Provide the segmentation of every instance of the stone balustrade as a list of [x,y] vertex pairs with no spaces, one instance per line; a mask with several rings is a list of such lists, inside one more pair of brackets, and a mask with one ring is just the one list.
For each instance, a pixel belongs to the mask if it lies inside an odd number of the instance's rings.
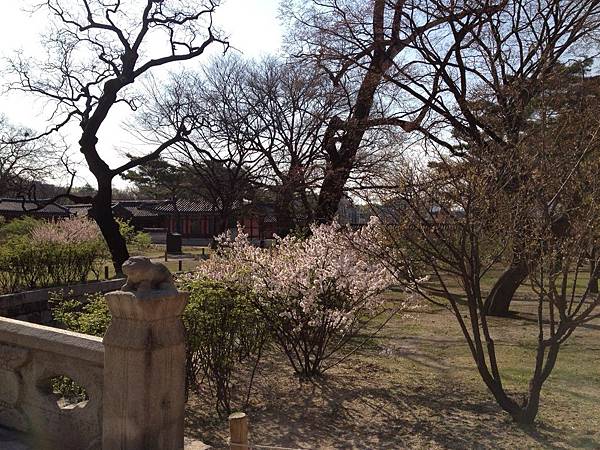
[[[112,320],[104,339],[0,317],[0,426],[24,432],[32,448],[42,450],[182,450],[184,445],[185,336],[181,316],[189,294],[176,291],[171,275],[165,267],[142,257],[129,259],[123,269],[129,276],[123,290],[106,294]],[[63,405],[53,393],[51,379],[64,375],[86,389],[88,399],[77,404]]]
[[[104,349],[100,338],[0,317],[0,425],[26,433],[29,437],[32,448],[39,449],[86,450],[100,449],[101,438]],[[59,376],[67,376],[86,389],[89,399],[81,403],[61,407],[52,391],[51,380]]]

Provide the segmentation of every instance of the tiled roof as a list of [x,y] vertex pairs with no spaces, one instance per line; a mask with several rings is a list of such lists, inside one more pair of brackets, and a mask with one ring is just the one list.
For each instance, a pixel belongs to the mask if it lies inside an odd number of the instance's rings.
[[[38,204],[32,201],[24,201],[20,199],[1,198],[0,201],[0,215],[2,212],[19,213],[26,213],[34,215],[36,214],[45,215],[61,215],[68,216],[70,211],[66,208],[54,203],[49,204],[38,210]],[[39,203],[43,202],[45,200],[40,200]]]
[[[177,211],[181,213],[193,213],[214,212],[216,208],[208,201],[199,197],[198,200],[193,201],[181,199],[177,199]],[[165,213],[175,213],[174,203],[170,201],[164,201],[162,203],[152,207],[153,210]]]
[[[133,217],[155,217],[163,215],[170,215],[176,213],[172,200],[119,200],[114,202],[112,206],[113,210],[118,209],[124,210]],[[196,200],[177,199],[177,211],[182,214],[214,213],[218,208],[214,206],[211,202],[199,196]],[[86,215],[91,206],[87,204],[85,205],[69,205],[68,207],[75,215]],[[234,210],[240,206],[240,202],[236,202],[233,206]]]
[[124,206],[124,209],[131,213],[133,217],[157,217],[159,214],[153,209],[149,209],[149,207],[126,206]]
[[77,204],[75,205],[67,205],[66,207],[71,213],[76,215],[77,216],[86,216],[91,206],[90,204]]

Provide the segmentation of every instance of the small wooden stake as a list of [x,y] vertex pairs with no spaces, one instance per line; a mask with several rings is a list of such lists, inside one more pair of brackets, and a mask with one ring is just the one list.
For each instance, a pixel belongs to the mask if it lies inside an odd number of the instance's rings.
[[182,260],[179,260],[178,263],[178,271],[181,272],[182,272]]
[[104,275],[106,280],[110,279],[109,278],[109,268],[108,266],[104,266]]
[[230,437],[230,450],[249,450],[248,442],[248,418],[246,414],[242,412],[231,413],[229,417]]

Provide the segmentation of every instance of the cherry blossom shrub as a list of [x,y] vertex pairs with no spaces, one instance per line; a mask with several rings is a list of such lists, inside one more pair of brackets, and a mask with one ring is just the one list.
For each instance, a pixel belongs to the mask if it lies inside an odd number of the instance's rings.
[[310,378],[321,374],[342,358],[340,354],[361,332],[369,322],[384,312],[382,294],[391,283],[391,277],[383,265],[366,257],[358,245],[364,238],[364,230],[352,231],[337,224],[312,226],[308,237],[289,236],[282,239],[278,238],[274,247],[267,249],[257,248],[251,245],[246,234],[239,228],[236,237],[224,235],[219,238],[220,247],[216,255],[199,266],[197,276],[239,286],[254,294],[252,298],[264,321],[268,324],[274,338],[287,357],[295,372],[301,377]]
[[95,222],[84,217],[76,217],[63,219],[55,221],[45,221],[41,222],[30,231],[30,235],[33,242],[37,244],[53,243],[62,244],[95,242],[102,239],[99,229]]

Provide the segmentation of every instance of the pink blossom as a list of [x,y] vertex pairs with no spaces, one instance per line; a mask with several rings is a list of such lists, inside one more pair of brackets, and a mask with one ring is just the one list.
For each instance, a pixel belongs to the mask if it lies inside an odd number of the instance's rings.
[[84,217],[74,217],[55,221],[42,222],[31,231],[31,237],[34,242],[41,243],[49,242],[56,243],[76,243],[97,241],[102,238],[97,224],[91,220]]
[[301,326],[319,326],[325,322],[334,330],[346,328],[353,325],[358,315],[368,313],[380,306],[382,293],[392,283],[392,278],[386,268],[378,262],[369,259],[358,247],[359,240],[366,240],[363,231],[352,231],[335,223],[331,225],[312,226],[310,238],[302,239],[292,237],[278,238],[275,246],[267,250],[252,246],[240,226],[235,237],[230,234],[219,236],[220,253],[199,266],[197,276],[241,285],[254,292],[264,304],[281,310],[280,315]]

